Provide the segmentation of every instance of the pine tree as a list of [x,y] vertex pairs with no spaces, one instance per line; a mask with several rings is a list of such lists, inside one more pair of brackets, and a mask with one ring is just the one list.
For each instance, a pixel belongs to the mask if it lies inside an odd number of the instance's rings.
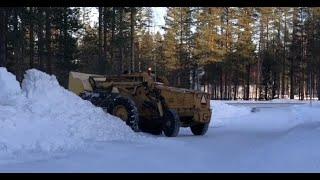
[[36,8],[30,7],[29,10],[29,56],[30,54],[29,59],[29,64],[30,68],[33,68],[34,66],[34,28],[35,18],[34,9]]
[[296,88],[295,84],[297,80],[295,74],[298,69],[296,60],[302,58],[300,57],[301,53],[300,51],[301,49],[299,43],[299,35],[300,31],[298,26],[299,22],[298,23],[299,10],[298,8],[294,8],[293,11],[293,19],[292,21],[293,25],[292,40],[290,48],[290,99],[294,99],[294,96],[296,92]]
[[153,70],[154,64],[153,65],[154,60],[154,52],[153,54],[154,45],[153,38],[151,32],[148,31],[144,32],[143,30],[141,37],[139,51],[139,55],[140,55],[139,59],[140,65],[138,65],[140,71],[146,72],[149,67],[152,67]]
[[135,61],[134,57],[135,57],[134,53],[135,49],[134,47],[135,35],[135,28],[136,22],[135,18],[136,14],[136,9],[133,7],[131,7],[130,10],[130,33],[131,47],[130,45],[131,53],[131,58],[130,56],[131,63],[130,63],[131,65],[130,72],[134,72],[135,70]]
[[7,51],[6,47],[7,47],[6,43],[7,43],[6,37],[7,31],[7,10],[4,8],[0,8],[0,66],[5,66],[6,64],[7,57],[6,56]]
[[45,22],[46,30],[46,36],[45,34],[46,43],[47,57],[46,55],[47,61],[47,70],[49,74],[52,74],[52,58],[51,41],[51,9],[52,8],[48,7],[45,12],[46,14],[46,19],[45,17],[46,23]]
[[163,42],[163,38],[159,32],[157,32],[154,37],[154,48],[153,52],[156,63],[156,70],[157,75],[162,76],[168,76],[166,66],[165,57],[164,59]]
[[[176,78],[173,81],[179,86],[184,87],[188,87],[192,86],[192,82],[195,82],[191,72],[195,70],[196,64],[192,57],[192,53],[194,44],[194,35],[191,29],[194,25],[194,15],[195,9],[193,8],[179,7],[181,8],[168,8],[167,13],[167,18],[165,19],[166,23],[166,29],[168,36],[164,37],[170,39],[164,41],[170,41],[164,46],[166,53],[165,57],[170,54],[175,56],[169,58],[168,66],[174,67],[175,74],[177,74]],[[188,80],[191,74],[191,82]],[[171,52],[175,50],[177,52]]]
[[238,19],[239,20],[238,25],[238,39],[236,43],[238,57],[241,62],[241,66],[239,67],[240,69],[242,65],[242,68],[243,72],[241,73],[245,83],[244,88],[245,86],[244,93],[244,99],[247,100],[249,99],[250,82],[251,66],[252,68],[255,46],[252,41],[253,33],[252,24],[253,26],[253,8],[240,8],[239,11],[240,15]]
[[99,27],[98,31],[98,35],[99,41],[98,39],[99,59],[98,68],[97,68],[100,74],[104,73],[103,72],[103,66],[104,68],[103,64],[102,51],[102,32],[103,20],[102,16],[103,18],[103,10],[102,12],[103,8],[101,7],[98,8],[99,12],[98,12],[99,14],[99,18],[98,22],[99,24],[98,29]]
[[178,30],[179,26],[176,22],[177,17],[178,19],[178,10],[175,8],[168,7],[170,8],[167,8],[167,15],[165,18],[166,28],[165,26],[164,45],[164,49],[163,47],[164,52],[164,56],[166,60],[166,68],[171,72],[176,74],[176,76],[169,76],[172,77],[168,80],[171,81],[173,85],[179,85],[180,83],[180,74],[178,73],[174,73],[177,72],[181,67],[181,65],[179,59],[179,50],[178,39],[176,38],[178,35]]

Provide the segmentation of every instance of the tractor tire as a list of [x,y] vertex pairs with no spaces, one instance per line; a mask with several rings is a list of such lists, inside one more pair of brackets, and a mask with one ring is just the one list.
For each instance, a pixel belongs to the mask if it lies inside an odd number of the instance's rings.
[[105,100],[103,102],[101,107],[105,110],[104,111],[109,113],[112,114],[113,102],[115,101],[115,97],[116,98],[120,95],[118,94],[109,94]]
[[206,123],[202,124],[197,124],[190,126],[190,128],[193,134],[198,136],[202,136],[202,135],[206,134],[207,131],[209,126],[209,123]]
[[124,121],[125,121],[128,126],[135,132],[139,132],[141,131],[139,127],[139,114],[135,103],[129,98],[118,95],[110,100],[111,102],[108,103],[107,112],[113,115],[118,117]]
[[180,127],[180,119],[177,112],[175,110],[169,109],[164,112],[163,120],[163,124],[162,129],[165,136],[170,137],[176,137],[178,135]]

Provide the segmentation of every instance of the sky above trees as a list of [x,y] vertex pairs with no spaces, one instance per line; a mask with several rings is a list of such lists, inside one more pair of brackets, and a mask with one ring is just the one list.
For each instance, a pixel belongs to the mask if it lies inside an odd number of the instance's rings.
[[[152,7],[153,13],[153,21],[155,25],[156,25],[154,30],[155,32],[159,31],[162,35],[164,34],[164,30],[160,28],[160,26],[164,26],[165,24],[164,16],[166,15],[166,8],[164,7]],[[89,18],[90,16],[90,25],[93,26],[94,26],[94,24],[98,22],[98,9],[93,7],[91,7],[91,12]]]

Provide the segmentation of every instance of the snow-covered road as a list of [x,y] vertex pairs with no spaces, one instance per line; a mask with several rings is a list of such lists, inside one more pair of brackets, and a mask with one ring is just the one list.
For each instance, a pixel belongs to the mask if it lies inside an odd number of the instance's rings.
[[0,172],[320,172],[320,103],[314,103],[311,108],[308,104],[288,107],[265,109],[252,113],[251,108],[231,106],[221,101],[211,101],[213,111],[212,122],[206,136],[193,136],[189,129],[181,129],[178,137],[170,138],[142,133],[134,133],[118,119],[103,112],[101,108],[97,108],[73,94],[61,88],[54,77],[34,70],[28,71],[22,84],[22,90],[14,80],[14,76],[4,69],[0,69],[0,129]]
[[206,135],[202,137],[193,136],[188,129],[182,129],[179,137],[174,138],[170,138],[147,135],[153,141],[145,142],[133,142],[121,141],[99,142],[92,143],[89,147],[84,150],[55,155],[51,154],[48,158],[43,157],[36,161],[33,160],[19,163],[4,164],[0,166],[0,172],[318,172],[320,169],[320,145],[319,141],[320,133],[320,122],[311,122],[299,124],[295,112],[288,108],[273,110],[267,109],[261,112],[225,119],[226,124],[222,124],[218,127],[211,127]]

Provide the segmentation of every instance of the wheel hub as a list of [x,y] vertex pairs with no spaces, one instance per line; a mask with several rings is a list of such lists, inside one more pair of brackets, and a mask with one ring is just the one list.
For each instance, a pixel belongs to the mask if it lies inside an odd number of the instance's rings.
[[172,126],[171,125],[171,121],[168,120],[165,125],[168,127]]
[[124,121],[127,121],[128,117],[128,113],[126,109],[123,105],[119,105],[115,107],[113,114],[114,115],[118,117]]

